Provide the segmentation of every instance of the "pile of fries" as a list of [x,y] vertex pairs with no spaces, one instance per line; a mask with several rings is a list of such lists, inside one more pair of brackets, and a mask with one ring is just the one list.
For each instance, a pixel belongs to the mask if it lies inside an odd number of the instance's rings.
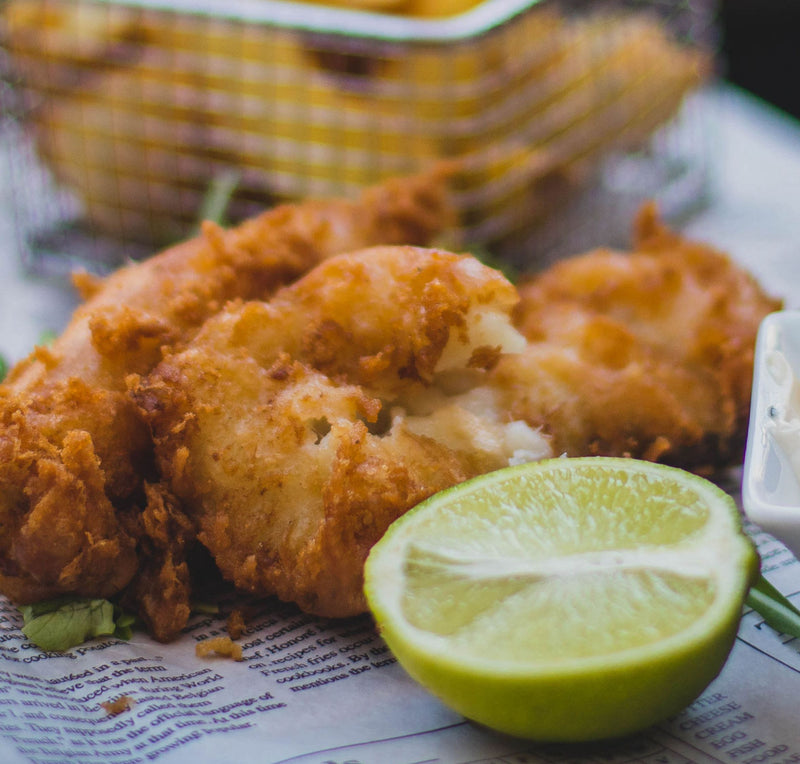
[[[28,102],[38,151],[58,180],[80,198],[86,219],[99,231],[152,244],[175,240],[193,227],[210,185],[233,170],[237,183],[229,211],[233,221],[275,202],[310,196],[347,195],[390,176],[413,173],[442,160],[452,163],[464,242],[488,245],[546,218],[570,194],[590,181],[601,159],[618,150],[638,148],[677,112],[685,95],[701,84],[709,68],[705,51],[675,42],[664,19],[641,12],[603,11],[580,16],[565,12],[554,2],[523,4],[510,17],[499,17],[508,4],[490,0],[469,12],[476,0],[435,3],[430,0],[346,0],[360,9],[296,4],[296,21],[273,15],[270,0],[263,0],[264,18],[258,22],[142,7],[133,0],[8,0],[1,11],[5,42]],[[331,30],[310,29],[307,20],[323,10]],[[466,23],[478,9],[485,11],[478,22]]]

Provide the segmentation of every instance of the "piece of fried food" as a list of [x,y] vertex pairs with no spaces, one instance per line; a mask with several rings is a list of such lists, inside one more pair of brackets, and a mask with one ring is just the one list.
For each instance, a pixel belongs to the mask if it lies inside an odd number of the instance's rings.
[[518,356],[504,358],[493,373],[495,382],[507,388],[510,412],[551,435],[555,451],[569,455],[626,455],[668,463],[698,471],[707,471],[741,461],[749,411],[755,337],[761,319],[781,304],[765,295],[753,278],[726,256],[705,245],[689,241],[663,227],[652,204],[642,209],[636,222],[634,253],[600,250],[561,262],[521,285],[516,325],[529,341],[527,349]]
[[105,280],[78,279],[87,300],[51,348],[39,348],[10,372],[0,393],[0,591],[21,603],[68,593],[86,596],[110,596],[140,575],[135,587],[141,599],[156,610],[170,597],[188,613],[185,591],[187,573],[181,550],[192,533],[171,497],[155,489],[145,492],[144,482],[155,477],[150,435],[126,389],[126,376],[146,373],[161,359],[162,349],[185,344],[205,320],[233,298],[266,297],[325,258],[341,251],[382,243],[426,243],[449,224],[445,178],[437,170],[422,176],[389,182],[365,192],[359,200],[314,201],[276,208],[229,231],[207,223],[200,237],[174,247],[149,260],[120,269]]
[[296,601],[304,610],[327,616],[346,616],[364,611],[362,568],[368,551],[394,519],[431,494],[473,476],[519,461],[541,458],[551,453],[546,439],[522,422],[510,422],[487,383],[487,372],[505,352],[521,350],[525,340],[510,326],[510,312],[518,298],[515,289],[498,273],[468,256],[410,247],[384,247],[331,258],[269,301],[235,304],[208,321],[189,347],[166,358],[151,374],[134,385],[133,395],[151,423],[160,468],[169,488],[199,527],[199,536],[226,578],[245,591]]

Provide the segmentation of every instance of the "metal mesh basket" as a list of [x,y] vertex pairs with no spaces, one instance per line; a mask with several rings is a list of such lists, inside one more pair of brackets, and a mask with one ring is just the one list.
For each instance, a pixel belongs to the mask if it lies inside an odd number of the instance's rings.
[[708,72],[708,8],[697,3],[572,3],[528,0],[488,0],[452,17],[433,18],[273,0],[230,3],[214,0],[182,4],[142,0],[5,0],[2,43],[7,73],[5,133],[23,243],[29,265],[42,269],[74,267],[76,253],[97,269],[112,267],[123,257],[137,257],[193,231],[211,191],[229,185],[228,220],[235,221],[280,201],[312,196],[346,195],[386,177],[415,172],[439,161],[451,162],[461,223],[452,244],[485,247],[523,262],[541,258],[544,251],[572,246],[578,229],[601,243],[613,235],[608,210],[620,211],[620,195],[634,201],[661,195],[681,180],[679,206],[698,201],[705,169],[696,126],[677,128],[680,107]]

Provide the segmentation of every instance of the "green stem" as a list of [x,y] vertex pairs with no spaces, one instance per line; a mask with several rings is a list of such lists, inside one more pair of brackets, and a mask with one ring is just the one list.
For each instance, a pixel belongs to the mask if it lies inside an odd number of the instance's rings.
[[800,611],[783,595],[761,575],[748,594],[746,604],[761,615],[766,623],[775,630],[794,637],[800,637]]
[[234,170],[229,170],[215,177],[211,182],[202,203],[199,215],[198,225],[206,219],[223,225],[227,222],[226,215],[230,202],[240,180],[239,173]]

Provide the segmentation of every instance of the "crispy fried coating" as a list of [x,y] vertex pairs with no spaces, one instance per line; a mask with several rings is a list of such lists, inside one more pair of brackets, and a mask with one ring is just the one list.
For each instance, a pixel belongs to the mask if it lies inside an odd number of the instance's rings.
[[163,485],[147,483],[145,487],[146,500],[143,512],[130,514],[128,531],[138,542],[138,568],[124,590],[123,604],[141,617],[150,634],[160,641],[169,641],[185,626],[190,614],[190,599],[193,585],[189,561],[190,553],[197,537],[193,520],[183,512],[180,505]]
[[184,346],[204,321],[233,298],[263,298],[337,252],[383,243],[427,243],[450,223],[445,173],[437,170],[418,177],[390,181],[364,192],[360,200],[323,200],[279,207],[228,231],[206,222],[201,236],[167,250],[149,260],[125,267],[101,281],[84,276],[77,280],[86,300],[52,348],[39,348],[11,371],[0,392],[0,591],[21,603],[66,593],[107,597],[127,585],[135,575],[144,613],[158,635],[168,636],[179,622],[154,601],[151,592],[163,601],[164,577],[176,579],[166,599],[184,600],[184,563],[162,544],[163,527],[178,516],[165,510],[172,499],[145,494],[144,483],[155,478],[150,435],[126,389],[126,376],[146,373],[161,359],[164,349]]
[[634,252],[597,250],[555,265],[515,287],[470,256],[408,246],[384,246],[337,254],[348,247],[429,238],[446,222],[437,185],[419,181],[374,189],[359,202],[314,203],[276,210],[231,232],[207,225],[204,236],[97,283],[83,280],[88,300],[52,349],[37,348],[0,389],[0,591],[23,603],[62,593],[107,597],[123,590],[125,605],[138,611],[156,639],[172,639],[186,623],[199,544],[229,582],[256,595],[276,595],[320,615],[345,616],[363,611],[362,566],[368,551],[395,518],[435,491],[508,464],[555,455],[629,455],[707,472],[740,460],[747,425],[755,336],[762,317],[781,306],[724,254],[681,237],[661,224],[653,206],[644,207],[636,222]]
[[599,250],[560,263],[520,285],[521,300],[515,322],[530,344],[520,356],[505,358],[495,371],[495,382],[507,387],[510,412],[551,434],[556,451],[570,455],[624,455],[661,461],[703,472],[741,460],[749,408],[755,336],[761,319],[781,304],[765,295],[752,277],[711,247],[684,239],[660,224],[653,204],[642,208],[635,225],[635,245],[633,253]]
[[368,551],[394,519],[433,492],[509,463],[551,454],[548,443],[523,422],[511,422],[497,406],[495,391],[486,385],[487,372],[506,351],[518,351],[525,341],[510,325],[510,313],[518,298],[513,287],[498,273],[467,256],[410,247],[384,247],[331,258],[267,302],[248,302],[231,306],[208,321],[189,347],[166,358],[148,377],[136,383],[133,394],[152,426],[160,467],[170,489],[198,524],[200,537],[224,575],[241,589],[297,602],[305,610],[327,616],[345,616],[364,611],[362,568]]

